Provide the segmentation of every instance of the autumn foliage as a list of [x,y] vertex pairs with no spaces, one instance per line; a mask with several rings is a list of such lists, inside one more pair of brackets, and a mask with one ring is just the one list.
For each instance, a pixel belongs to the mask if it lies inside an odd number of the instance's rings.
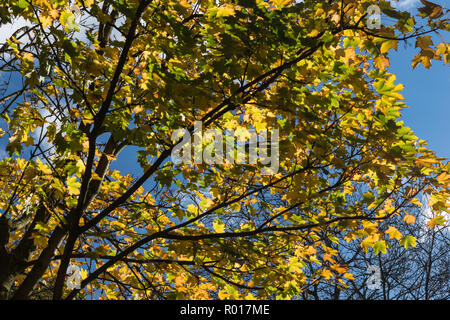
[[[344,289],[355,277],[337,259],[336,243],[357,243],[365,251],[385,255],[393,238],[406,248],[416,245],[416,238],[389,224],[391,217],[409,224],[415,223],[413,209],[426,204],[435,214],[428,227],[444,224],[449,205],[450,165],[436,155],[399,119],[403,108],[402,86],[389,71],[389,53],[405,41],[415,44],[417,54],[410,63],[430,67],[434,59],[449,63],[450,47],[433,35],[449,31],[448,9],[423,0],[417,16],[396,9],[386,0],[376,1],[382,12],[380,29],[368,29],[366,10],[374,0],[285,1],[241,0],[237,1],[183,0],[75,0],[0,0],[0,23],[14,29],[14,20],[26,21],[0,48],[0,74],[3,82],[0,101],[2,125],[7,154],[0,162],[0,296],[5,299],[288,299],[299,296],[310,283],[336,282]],[[173,131],[182,127],[193,133],[195,121],[201,121],[204,129],[237,130],[241,128],[279,129],[279,170],[271,175],[260,175],[261,164],[174,164],[170,154],[176,144],[171,138]],[[81,269],[81,288],[67,288],[68,268],[75,265]],[[314,272],[305,272],[306,266],[314,264]],[[425,195],[429,201],[421,205],[419,198]]]

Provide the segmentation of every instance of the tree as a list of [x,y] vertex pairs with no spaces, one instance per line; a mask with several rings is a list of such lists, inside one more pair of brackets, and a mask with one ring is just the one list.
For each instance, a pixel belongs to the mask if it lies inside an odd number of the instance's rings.
[[[352,276],[347,279],[341,276],[331,285],[316,275],[320,266],[316,264],[308,264],[306,271],[309,281],[304,285],[301,295],[302,299],[362,299],[403,300],[436,299],[445,300],[449,298],[449,280],[450,276],[449,259],[449,223],[441,225],[435,225],[435,221],[442,218],[426,208],[411,208],[410,213],[414,218],[406,221],[397,216],[394,221],[382,221],[380,228],[384,233],[384,240],[388,248],[385,255],[380,251],[373,251],[365,250],[360,244],[349,239],[338,244],[330,244],[337,253],[333,259],[347,267]],[[368,271],[370,266],[375,266],[379,271],[379,278],[378,285],[372,288],[367,285],[371,275]],[[397,241],[405,234],[410,235],[417,239],[415,246],[407,249]],[[330,264],[331,258],[325,263]],[[345,234],[338,237],[345,238]]]
[[[306,265],[322,263],[314,276],[332,282],[353,278],[346,266],[330,262],[337,253],[332,244],[343,243],[342,233],[367,250],[388,251],[382,229],[399,219],[411,219],[407,211],[412,206],[418,206],[417,195],[429,195],[429,206],[436,213],[448,211],[449,164],[437,156],[398,117],[405,106],[395,75],[388,72],[389,51],[397,48],[399,42],[414,41],[420,50],[411,64],[430,67],[432,59],[449,61],[449,44],[433,44],[432,34],[449,30],[446,8],[424,0],[417,17],[393,8],[388,1],[377,1],[383,18],[390,22],[373,30],[367,10],[374,1],[269,1],[255,0],[223,1],[125,0],[113,1],[79,0],[75,1],[3,0],[0,15],[2,24],[21,19],[28,24],[18,29],[1,48],[1,71],[3,80],[2,115],[9,156],[1,160],[0,282],[2,299],[37,299],[142,298],[163,299],[290,298],[299,296],[310,279]],[[205,129],[232,130],[240,137],[237,150],[227,153],[231,161],[219,162],[220,150],[212,151],[207,147],[222,144],[216,134],[202,139],[203,149],[193,143],[198,158],[198,148],[217,161],[176,162],[174,156],[183,138],[173,138],[180,127],[198,138],[198,123]],[[82,268],[80,289],[68,286],[68,270],[75,266]],[[252,164],[254,142],[244,129],[258,130],[259,138],[256,150],[260,158]],[[415,245],[414,235],[405,234],[397,240],[406,247]],[[132,157],[142,168],[138,175],[128,163]],[[271,172],[263,156],[270,146]],[[244,155],[248,161],[233,163]],[[440,217],[435,225],[446,223]]]

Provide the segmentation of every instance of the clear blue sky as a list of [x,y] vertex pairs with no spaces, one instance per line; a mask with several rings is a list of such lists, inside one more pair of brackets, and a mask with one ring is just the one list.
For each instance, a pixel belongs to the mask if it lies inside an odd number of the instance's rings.
[[[409,43],[413,45],[405,49],[402,44],[399,44],[398,51],[390,54],[391,58],[390,72],[395,73],[397,77],[397,82],[405,84],[405,87],[402,93],[409,108],[402,110],[402,118],[406,124],[415,132],[415,135],[422,139],[427,140],[431,149],[436,152],[438,156],[444,157],[450,160],[450,67],[444,64],[440,61],[432,61],[432,65],[430,69],[425,69],[422,64],[418,65],[415,69],[411,69],[411,61],[415,54],[419,52],[419,48],[414,48],[415,40]],[[448,32],[442,36],[449,42],[449,34]]]
[[[412,58],[419,52],[419,48],[415,48],[415,40],[413,39],[408,41],[408,46],[405,48],[404,44],[399,43],[397,52],[392,51],[389,53],[391,60],[390,72],[395,73],[397,77],[397,81],[406,85],[402,93],[409,108],[402,111],[402,118],[405,122],[415,133],[415,135],[422,139],[427,140],[431,149],[435,151],[437,155],[445,158],[450,159],[450,71],[449,65],[445,65],[440,61],[432,61],[432,65],[430,69],[425,69],[422,64],[418,65],[414,70],[411,67]],[[399,0],[398,5],[401,9],[410,11],[413,15],[417,13],[416,8],[422,6],[419,0]],[[450,42],[450,32],[440,32],[440,37],[433,35],[432,39],[435,44],[443,40]],[[434,0],[432,1],[448,9],[450,2],[449,0]]]

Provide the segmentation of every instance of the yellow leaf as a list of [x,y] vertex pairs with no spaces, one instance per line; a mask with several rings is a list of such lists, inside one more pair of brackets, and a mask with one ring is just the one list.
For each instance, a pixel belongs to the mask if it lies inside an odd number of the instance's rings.
[[341,265],[332,265],[334,266],[330,266],[337,272],[343,274],[347,272],[348,268],[348,267]]
[[444,217],[442,215],[438,215],[434,217],[434,218],[427,222],[427,225],[431,228],[433,229],[435,226],[440,225],[444,225],[446,221]]
[[24,60],[28,61],[33,62],[34,60],[32,53],[26,52],[23,56],[23,60]]
[[223,300],[227,298],[228,297],[228,293],[224,290],[220,290],[218,294],[218,298],[221,300]]
[[87,270],[86,270],[82,268],[81,267],[80,272],[81,279],[86,279],[88,276]]
[[407,214],[406,214],[403,219],[407,224],[411,224],[415,223],[416,219],[417,218],[411,215]]
[[185,8],[191,8],[191,4],[186,0],[182,0],[178,2],[178,4]]
[[112,221],[110,224],[110,225],[113,229],[116,225],[117,229],[124,229],[126,227],[125,224],[122,223],[118,221]]
[[329,279],[333,276],[332,272],[330,270],[326,269],[324,269],[323,271],[322,269],[321,276],[328,280]]
[[446,52],[447,51],[447,47],[446,44],[442,43],[438,43],[440,44],[436,45],[436,52],[435,50],[436,55],[440,55]]
[[317,252],[315,248],[311,246],[307,246],[309,247],[306,249],[304,253],[307,255],[312,255],[317,253]]
[[48,16],[42,16],[41,15],[40,20],[42,24],[42,26],[44,29],[48,26],[51,26],[53,22],[54,19],[52,17]]
[[226,5],[226,6],[221,7],[217,9],[216,17],[218,18],[221,17],[225,17],[230,16],[235,14],[235,12],[234,8],[230,5]]
[[81,185],[81,183],[77,182],[77,179],[74,175],[73,177],[69,177],[66,182],[67,182],[67,188],[70,195],[78,195],[80,191],[79,189]]
[[390,49],[394,49],[397,50],[397,40],[386,40],[388,41],[384,41],[381,46],[380,51],[382,54],[387,53]]
[[102,179],[97,173],[93,172],[91,178],[93,180],[97,180],[101,181]]
[[108,161],[112,161],[117,160],[116,156],[108,154],[105,154],[105,155],[108,160]]
[[189,204],[187,207],[186,211],[190,213],[197,214],[199,210],[198,207],[192,204]]
[[50,168],[50,167],[42,163],[42,161],[38,158],[37,157],[37,162],[36,160],[39,170],[41,170],[44,175],[48,175],[52,174],[53,171]]
[[437,178],[438,182],[442,183],[443,184],[450,184],[450,174],[448,174],[444,172],[440,174]]
[[[431,64],[431,59],[428,55],[424,54],[425,52],[423,49],[421,52],[416,55],[413,59],[413,61],[412,65],[413,69],[420,63],[422,63],[426,69],[430,68]],[[434,57],[434,52],[433,55]]]
[[213,228],[215,231],[215,232],[219,233],[223,233],[225,230],[225,224],[221,221],[217,221],[213,223]]
[[390,60],[383,55],[377,56],[379,57],[374,58],[374,66],[379,69],[381,70],[385,70],[390,65],[389,61]]
[[53,9],[49,11],[50,18],[51,16],[54,20],[55,19],[59,17],[59,11],[55,9]]
[[323,260],[326,261],[328,261],[332,263],[335,263],[335,261],[331,256],[330,254],[326,253],[323,255]]
[[401,232],[396,229],[395,227],[391,226],[384,232],[389,235],[390,239],[396,238],[394,239],[400,240],[402,236]]
[[89,8],[93,5],[91,4],[94,4],[95,1],[93,0],[85,0],[84,3],[85,6]]
[[315,36],[319,35],[320,31],[316,29],[314,29],[307,35],[311,37],[317,37]]
[[345,275],[344,273],[344,278],[351,280],[355,280],[354,275],[351,273],[346,273]]
[[414,198],[410,200],[410,203],[414,204],[418,206],[422,206],[422,203],[416,198]]
[[321,265],[320,261],[319,261],[315,255],[313,255],[309,257],[309,259],[310,261],[318,264]]

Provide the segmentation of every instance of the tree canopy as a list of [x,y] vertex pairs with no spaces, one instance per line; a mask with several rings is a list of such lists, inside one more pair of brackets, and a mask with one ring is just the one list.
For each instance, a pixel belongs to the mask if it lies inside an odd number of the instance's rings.
[[[0,27],[13,28],[23,22],[0,48],[1,103],[2,133],[7,140],[6,155],[0,162],[0,297],[6,299],[288,299],[301,296],[311,283],[337,283],[344,288],[355,279],[347,264],[336,259],[342,244],[356,244],[364,253],[386,254],[393,240],[406,249],[417,244],[414,235],[395,227],[396,222],[414,223],[416,208],[425,205],[435,213],[428,225],[430,229],[444,224],[449,205],[450,165],[438,156],[399,119],[405,105],[395,74],[389,73],[389,52],[405,41],[415,44],[412,68],[420,64],[429,69],[434,59],[449,64],[450,48],[438,35],[449,30],[448,9],[424,0],[416,15],[395,8],[390,1],[354,0],[303,1],[283,0],[102,0],[0,0]],[[279,141],[270,140],[271,153],[277,152],[279,163],[275,171],[263,175],[264,161],[236,163],[175,162],[172,155],[180,140],[172,139],[176,130],[183,128],[194,135],[196,120],[204,129],[267,132],[268,138],[278,130]],[[81,268],[81,287],[71,287],[67,281],[74,267]],[[380,28],[372,28],[369,7],[375,4],[381,13]],[[244,142],[243,150],[246,160],[252,155]],[[417,199],[424,194],[428,200],[423,204]],[[204,148],[213,140],[203,139]]]

